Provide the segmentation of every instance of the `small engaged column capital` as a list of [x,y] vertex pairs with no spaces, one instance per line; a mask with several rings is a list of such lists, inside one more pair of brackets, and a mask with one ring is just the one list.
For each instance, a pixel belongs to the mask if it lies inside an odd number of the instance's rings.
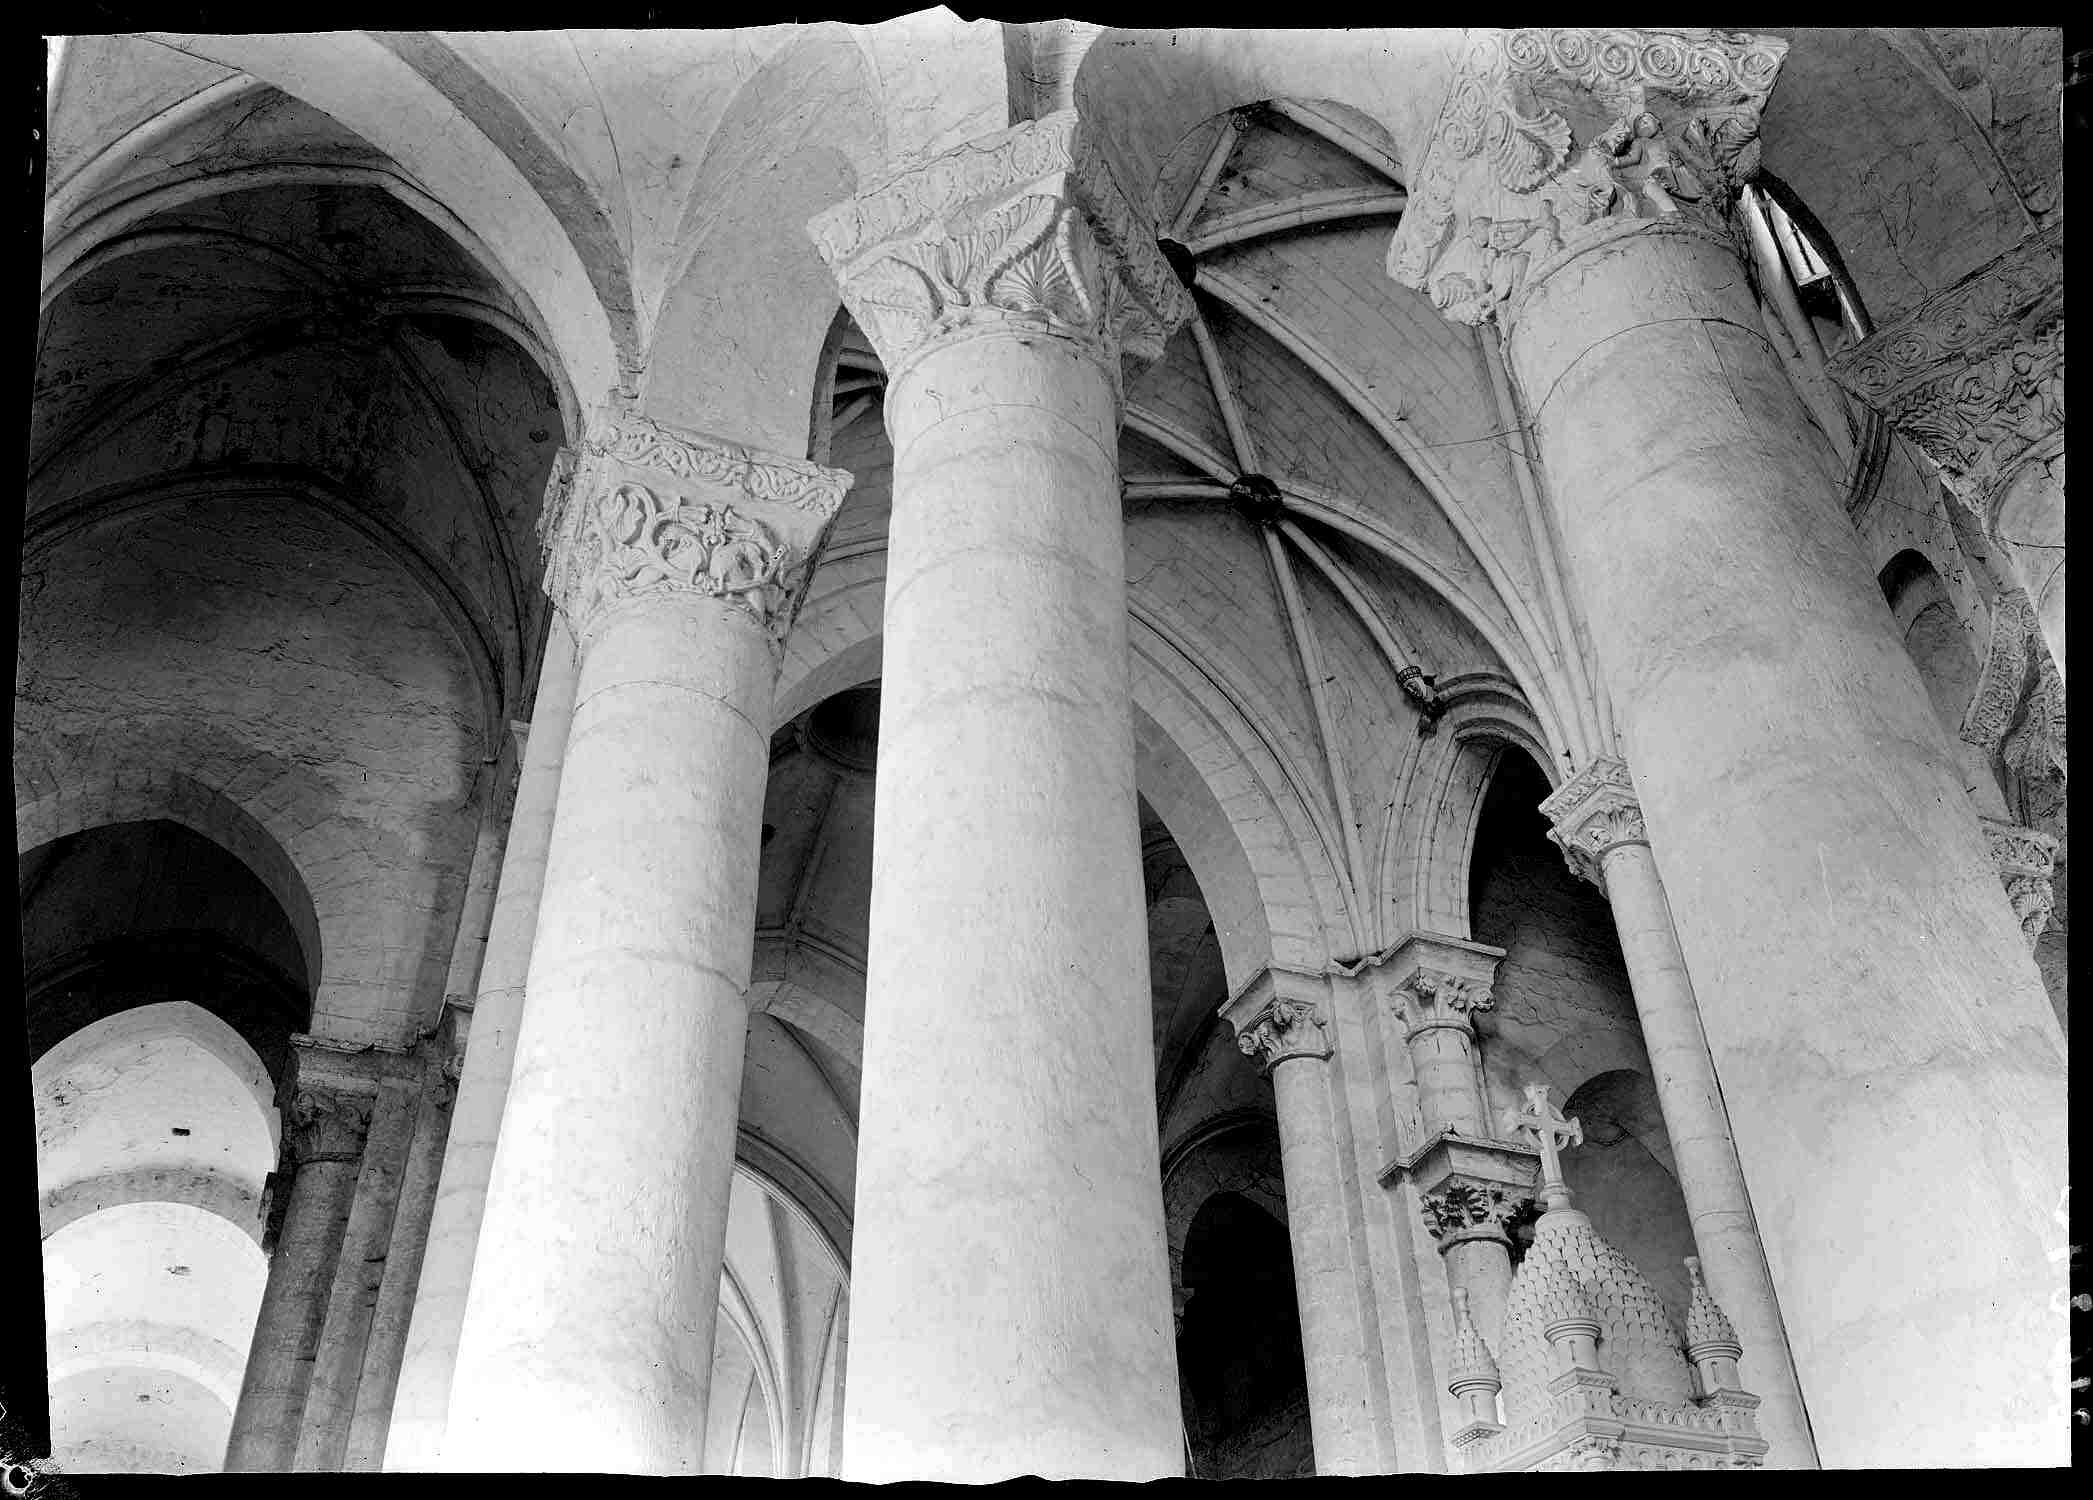
[[1157,245],[1154,228],[1124,192],[1072,108],[988,136],[889,175],[809,221],[809,232],[840,284],[844,300],[895,378],[924,351],[992,325],[1064,336],[1087,348],[1118,378],[1121,356],[1152,361],[1191,312],[1189,295]]
[[545,587],[585,650],[606,618],[635,602],[678,595],[714,599],[752,619],[780,652],[805,590],[815,556],[853,478],[848,472],[760,452],[719,438],[674,432],[660,423],[632,413],[598,412],[580,448],[556,462],[539,531],[547,553]]
[[1757,171],[1759,118],[1788,47],[1772,37],[1709,29],[1573,28],[1471,29],[1463,42],[1450,89],[1408,185],[1409,204],[1388,251],[1387,270],[1398,283],[1426,292],[1446,317],[1472,325],[1510,316],[1519,294],[1590,245],[1655,224],[1728,234],[1727,214],[1736,189]]
[[1560,846],[1573,873],[1605,890],[1604,861],[1607,852],[1625,845],[1648,845],[1648,837],[1643,815],[1626,763],[1609,756],[1593,760],[1540,803],[1540,811],[1550,822],[1549,838]]
[[1219,1011],[1235,1030],[1239,1049],[1245,1056],[1258,1061],[1263,1073],[1271,1073],[1280,1063],[1298,1058],[1325,1059],[1333,1054],[1321,1001],[1329,985],[1323,977],[1272,965],[1262,971]]
[[1497,965],[1504,955],[1503,949],[1428,933],[1412,933],[1392,950],[1380,969],[1383,993],[1406,1027],[1406,1040],[1413,1040],[1423,1032],[1444,1028],[1472,1034],[1474,1017],[1495,1009],[1493,988]]
[[2031,949],[2047,927],[2055,904],[2053,885],[2058,840],[2044,832],[1980,815],[1980,823],[2009,900]]

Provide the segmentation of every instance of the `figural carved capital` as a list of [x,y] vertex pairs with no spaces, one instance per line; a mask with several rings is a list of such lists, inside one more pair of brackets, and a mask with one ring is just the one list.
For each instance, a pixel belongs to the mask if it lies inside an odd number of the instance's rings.
[[288,1157],[299,1164],[329,1161],[356,1161],[360,1158],[369,1125],[375,1095],[351,1089],[301,1084],[283,1116],[283,1138]]
[[713,599],[753,620],[779,652],[803,596],[814,557],[853,477],[848,472],[758,452],[718,438],[678,433],[638,415],[601,412],[571,462],[556,463],[539,532],[547,550],[545,587],[584,647],[611,614],[636,602],[681,597]]
[[1388,251],[1387,270],[1398,283],[1426,292],[1445,316],[1471,325],[1510,315],[1512,299],[1585,247],[1652,222],[1691,224],[1729,237],[1729,209],[1736,191],[1757,172],[1759,115],[1776,81],[1788,44],[1775,38],[1702,28],[1476,28],[1462,40],[1453,81],[1408,187],[1409,204]]
[[2053,881],[2058,841],[2044,832],[1988,817],[1979,818],[2005,890],[2031,949],[2047,926],[2054,906]]
[[1827,363],[1834,380],[1893,422],[1938,465],[1951,491],[1973,511],[1987,532],[1996,535],[1997,507],[2014,475],[2029,461],[2047,460],[2062,449],[2064,405],[2063,226],[2060,222],[2024,240]]
[[1269,1073],[1280,1063],[1298,1058],[1325,1059],[1332,1055],[1327,1021],[1319,999],[1327,993],[1327,981],[1319,975],[1285,968],[1270,964],[1221,1007],[1220,1015],[1234,1027],[1240,1052],[1260,1063],[1261,1071]]
[[1125,194],[1072,108],[1016,125],[890,175],[809,221],[809,232],[840,284],[844,300],[894,377],[926,350],[986,326],[1003,325],[1069,337],[1093,352],[1118,379],[1121,356],[1152,361],[1191,312],[1189,295],[1157,246],[1154,227]]
[[1604,889],[1603,859],[1614,847],[1649,843],[1643,817],[1626,764],[1617,759],[1603,756],[1589,763],[1540,803],[1540,811],[1550,822],[1549,838],[1560,846],[1573,873]]

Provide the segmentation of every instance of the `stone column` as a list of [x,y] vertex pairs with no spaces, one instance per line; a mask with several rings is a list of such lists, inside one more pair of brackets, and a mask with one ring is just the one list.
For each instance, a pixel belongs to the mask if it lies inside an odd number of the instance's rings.
[[1828,1466],[2064,1463],[2065,1321],[2051,1309],[2053,1210],[2066,1186],[2063,1043],[1949,749],[1836,495],[1827,454],[1762,332],[1727,214],[1736,184],[1755,168],[1757,112],[1773,85],[1786,44],[1736,33],[1578,30],[1467,33],[1445,111],[1403,157],[1418,163],[1390,269],[1457,318],[1506,322],[1508,358],[1539,438],[1570,575],[1584,604],[1726,1100],[1822,1459]]
[[2008,561],[2013,578],[2033,601],[2043,640],[2060,675],[2065,669],[2064,594],[2064,325],[2063,226],[2061,221],[2034,234],[1829,361],[1830,374],[1851,392],[1884,414],[1938,465],[1951,493]]
[[1380,1472],[1368,1379],[1369,1367],[1360,1303],[1361,1266],[1355,1263],[1343,1197],[1346,1190],[1328,1059],[1333,1051],[1324,1011],[1330,1001],[1328,980],[1269,967],[1222,1009],[1245,1056],[1256,1059],[1272,1081],[1277,1109],[1288,1224],[1307,1383],[1316,1474],[1359,1475]]
[[1444,1257],[1452,1286],[1467,1293],[1476,1326],[1492,1341],[1499,1335],[1512,1272],[1507,1222],[1532,1196],[1536,1155],[1522,1143],[1497,1140],[1489,1123],[1473,1018],[1492,1009],[1495,970],[1505,950],[1435,934],[1413,933],[1394,949],[1379,971],[1379,985],[1401,1019],[1417,1088],[1421,1141],[1383,1175],[1384,1183],[1405,1176],[1417,1191],[1427,1229]]
[[445,1153],[470,1010],[455,1003],[448,1006],[436,1033],[420,1045],[419,1105],[400,1183],[392,1237],[383,1265],[341,1468],[369,1473],[382,1467],[400,1379],[416,1290],[421,1278]]
[[272,1182],[272,1193],[288,1191],[280,1225],[274,1232],[267,1278],[229,1439],[225,1468],[236,1473],[289,1473],[296,1452],[345,1229],[351,1213],[379,1078],[366,1059],[315,1049],[309,1037],[294,1040],[283,1132],[284,1165]]
[[449,1470],[691,1473],[700,1467],[745,1040],[760,828],[778,650],[849,476],[609,413],[592,426],[567,504],[547,519],[548,587],[579,643],[579,673],[521,1021],[461,1331],[441,1466]]
[[[512,1069],[561,771],[574,704],[576,667],[573,637],[564,621],[555,616],[550,628],[516,793],[476,1000],[465,1017],[465,1057],[459,1079],[383,1460],[386,1470],[426,1471],[436,1467],[448,1416],[453,1373],[490,1173]],[[548,503],[558,510],[572,475],[568,464],[560,482],[548,491]]]
[[1609,899],[1686,1207],[1710,1289],[1742,1333],[1747,1386],[1762,1399],[1759,1425],[1772,1446],[1767,1459],[1772,1467],[1816,1468],[1815,1444],[1789,1352],[1788,1341],[1689,975],[1678,945],[1627,766],[1615,758],[1592,761],[1540,805],[1574,873],[1600,887]]
[[1185,293],[1069,111],[1022,124],[876,183],[810,225],[853,313],[886,362],[894,462],[850,1331],[854,1379],[845,1396],[846,1477],[985,1481],[1025,1474],[1141,1480],[1182,1473],[1183,1454],[1162,1207],[1131,733],[1123,536],[1116,461],[1123,350],[1151,358],[1187,312]]
[[422,1089],[420,1057],[392,1048],[373,1048],[364,1053],[380,1070],[377,1092],[334,1275],[331,1282],[293,1464],[300,1472],[335,1472],[343,1467],[353,1413],[409,1152],[420,1109]]

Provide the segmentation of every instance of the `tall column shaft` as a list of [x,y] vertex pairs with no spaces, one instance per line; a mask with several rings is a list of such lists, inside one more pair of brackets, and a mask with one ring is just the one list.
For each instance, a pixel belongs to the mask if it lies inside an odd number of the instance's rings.
[[1344,1168],[1331,1081],[1329,1027],[1322,1013],[1329,982],[1269,969],[1222,1010],[1235,1027],[1242,1052],[1262,1062],[1273,1083],[1316,1474],[1359,1475],[1381,1472],[1360,1291],[1363,1267],[1356,1263],[1345,1202]]
[[268,1273],[229,1438],[225,1467],[228,1472],[285,1473],[292,1467],[345,1228],[351,1214],[375,1088],[302,1078],[290,1097],[284,1132],[287,1159],[292,1167],[287,1204],[269,1261]]
[[[554,519],[550,588],[575,626],[582,654],[521,1024],[468,1294],[441,1463],[451,1470],[689,1473],[700,1469],[745,1041],[758,855],[777,645],[842,486],[830,472],[674,436],[640,419],[620,418],[592,437],[587,467],[564,514]],[[792,498],[764,511],[758,470],[792,488]]]
[[298,1472],[333,1472],[343,1467],[351,1421],[408,1152],[420,1106],[420,1079],[399,1069],[396,1053],[379,1088],[331,1285],[293,1463]]
[[850,1328],[853,1379],[845,1394],[844,1474],[856,1480],[993,1480],[1024,1474],[1140,1480],[1182,1473],[1184,1457],[1163,1219],[1130,707],[1123,535],[1117,466],[1119,328],[1136,309],[1106,253],[1139,254],[1171,298],[1183,293],[1075,130],[1072,113],[1022,125],[883,183],[814,221],[814,233],[891,372],[886,408],[894,453]]
[[1581,769],[1540,805],[1574,873],[1599,885],[1608,895],[1681,1191],[1707,1282],[1743,1340],[1742,1383],[1761,1400],[1757,1421],[1770,1446],[1769,1467],[1815,1468],[1817,1451],[1793,1365],[1788,1340],[1689,974],[1679,945],[1627,766],[1604,757]]
[[[1950,751],[1811,444],[1817,440],[1760,332],[1732,249],[1700,231],[1658,224],[1600,243],[1530,290],[1511,342],[1513,366],[1533,405],[1569,558],[1631,759],[1743,1156],[1827,1464],[2061,1461],[2064,1448],[2048,1213],[2065,1187],[2062,1047],[2038,976],[1998,883]],[[1867,1245],[1926,1246],[1924,1255],[1867,1256]]]
[[425,1259],[454,1098],[464,1011],[452,1005],[432,1044],[425,1044],[419,1106],[401,1178],[391,1242],[385,1256],[341,1468],[369,1473],[382,1468],[411,1322],[415,1294]]
[[424,1471],[435,1468],[448,1415],[452,1377],[494,1153],[511,1073],[577,679],[573,638],[564,621],[555,617],[549,635],[525,749],[475,1003],[470,1014],[465,1057],[454,1102],[383,1460],[387,1470]]
[[1729,212],[1759,163],[1757,124],[1787,49],[1779,39],[1705,29],[1535,28],[1465,33],[1443,112],[1407,152],[1419,162],[1388,264],[1456,319],[1508,323],[1507,357],[1538,435],[1569,575],[1584,606],[1746,1173],[1821,1457],[1828,1466],[2063,1463],[2066,1453],[2066,1321],[2052,1308],[2057,1206],[2066,1187],[2063,1042],[1946,741],[1846,517],[1832,461],[1765,335]]

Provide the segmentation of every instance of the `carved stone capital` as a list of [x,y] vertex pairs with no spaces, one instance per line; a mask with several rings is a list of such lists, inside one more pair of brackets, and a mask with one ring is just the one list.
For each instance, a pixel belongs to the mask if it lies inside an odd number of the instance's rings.
[[1406,1024],[1406,1040],[1437,1027],[1472,1030],[1472,1017],[1494,1008],[1493,984],[1497,965],[1505,950],[1437,934],[1412,932],[1392,948],[1379,968],[1377,981],[1389,1003]]
[[1648,844],[1647,831],[1627,766],[1617,758],[1603,757],[1592,761],[1541,802],[1540,811],[1550,822],[1549,838],[1562,848],[1572,872],[1604,889],[1603,862],[1606,853],[1619,845]]
[[1439,1243],[1442,1253],[1455,1244],[1479,1238],[1509,1241],[1508,1222],[1519,1214],[1530,1201],[1530,1195],[1499,1183],[1458,1176],[1443,1181],[1436,1189],[1420,1195],[1420,1205],[1428,1234]]
[[2044,832],[1984,816],[1979,819],[2009,899],[2031,949],[2047,926],[2054,906],[2053,880],[2058,841]]
[[1314,1004],[1281,999],[1273,1002],[1256,1021],[1238,1035],[1239,1048],[1245,1056],[1257,1058],[1267,1073],[1281,1062],[1298,1058],[1324,1059],[1332,1055],[1325,1023]]
[[1318,975],[1270,964],[1221,1007],[1220,1014],[1235,1030],[1240,1052],[1258,1061],[1266,1074],[1282,1062],[1298,1058],[1325,1059],[1333,1054],[1322,1002],[1327,997],[1328,981]]
[[2064,399],[2063,224],[2037,232],[1828,362],[1833,379],[1888,418],[1938,464],[1951,490],[1974,512],[1987,533],[1997,534],[1997,504],[2024,463],[2052,458],[2062,447]]
[[1102,154],[1070,108],[1028,121],[890,175],[809,221],[809,231],[841,286],[844,300],[896,380],[905,365],[931,347],[985,326],[1002,324],[1069,337],[1091,350],[1117,377],[1121,355],[1152,361],[1191,312],[1189,296],[1157,246],[1154,227],[1119,187]]
[[1426,292],[1441,311],[1456,321],[1475,325],[1503,315],[1518,293],[1591,244],[1651,221],[1692,221],[1729,237],[1728,212],[1737,189],[1757,172],[1759,114],[1773,87],[1788,45],[1774,38],[1701,28],[1477,28],[1466,33],[1452,84],[1408,188],[1409,204],[1388,251],[1387,271],[1397,282]]
[[350,1089],[300,1084],[283,1116],[283,1138],[287,1154],[293,1162],[302,1165],[320,1161],[359,1161],[370,1122],[375,1095]]
[[752,619],[780,650],[806,588],[813,560],[853,476],[803,461],[766,454],[720,439],[676,432],[638,415],[601,412],[593,423],[565,484],[549,489],[540,532],[547,551],[545,589],[569,621],[583,648],[610,614],[637,601],[679,596],[712,598]]

